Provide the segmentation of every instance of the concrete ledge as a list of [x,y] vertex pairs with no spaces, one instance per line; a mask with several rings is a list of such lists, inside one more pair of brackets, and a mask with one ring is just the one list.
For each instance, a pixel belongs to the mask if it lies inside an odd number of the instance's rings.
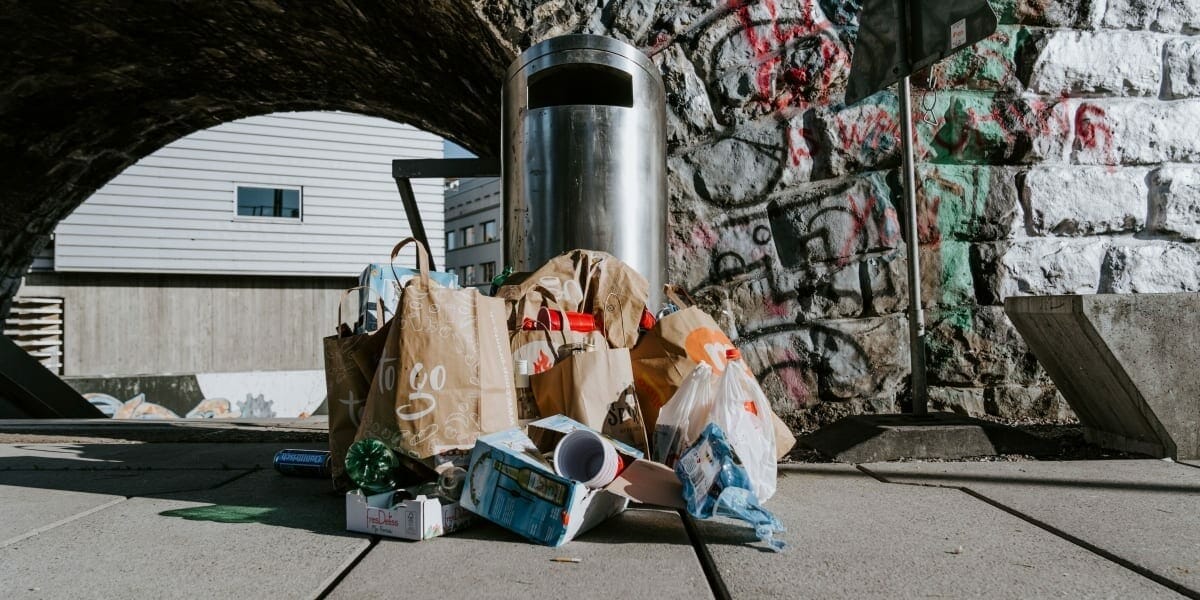
[[1087,429],[1088,440],[1113,448],[1161,457],[1200,458],[1200,379],[1195,371],[1200,353],[1200,293],[1008,297],[1004,310]]
[[799,439],[798,443],[816,450],[840,462],[859,463],[896,460],[902,458],[927,459],[932,458],[949,459],[1006,454],[1044,455],[1052,451],[1048,443],[1024,432],[999,424],[949,413],[931,413],[921,417],[910,415],[858,415],[845,418]]

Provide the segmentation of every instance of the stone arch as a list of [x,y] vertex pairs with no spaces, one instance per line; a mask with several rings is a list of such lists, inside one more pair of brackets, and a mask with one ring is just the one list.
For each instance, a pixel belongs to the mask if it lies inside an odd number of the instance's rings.
[[314,3],[286,0],[255,0],[243,3],[132,4],[104,0],[82,4],[20,3],[6,8],[0,40],[0,151],[4,158],[5,185],[0,192],[0,319],[4,316],[32,257],[44,246],[55,225],[99,187],[144,156],[189,133],[235,119],[274,112],[308,110],[345,110],[407,123],[451,139],[483,155],[497,152],[501,73],[515,54],[468,0],[399,3],[365,0]]

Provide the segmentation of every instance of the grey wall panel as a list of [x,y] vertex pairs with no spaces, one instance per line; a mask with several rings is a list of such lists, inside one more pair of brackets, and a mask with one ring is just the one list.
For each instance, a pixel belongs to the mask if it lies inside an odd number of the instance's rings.
[[321,338],[334,332],[337,304],[343,290],[355,282],[351,278],[80,273],[31,273],[21,289],[22,296],[41,295],[64,298],[64,375],[119,375],[309,369],[323,369]]

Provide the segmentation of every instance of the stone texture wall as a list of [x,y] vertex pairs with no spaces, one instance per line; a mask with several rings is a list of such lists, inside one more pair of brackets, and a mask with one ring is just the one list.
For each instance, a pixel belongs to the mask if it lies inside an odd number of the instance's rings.
[[[905,401],[908,364],[903,206],[898,200],[898,98],[886,91],[848,108],[839,105],[856,35],[857,0],[457,0],[423,3],[342,0],[326,3],[257,0],[245,3],[137,4],[97,1],[84,10],[54,9],[51,3],[13,4],[0,21],[11,34],[0,39],[5,84],[0,93],[0,142],[13,177],[0,196],[0,314],[30,256],[60,218],[126,165],[180,135],[216,122],[273,110],[347,109],[413,123],[485,153],[496,153],[499,79],[515,52],[548,37],[576,31],[610,35],[645,49],[662,69],[668,92],[671,211],[670,271],[730,328],[781,412],[800,428],[850,412],[896,410]],[[993,0],[1002,24],[995,35],[917,77],[919,233],[929,328],[929,375],[935,405],[1008,417],[1063,417],[1069,413],[1003,313],[1006,295],[1200,290],[1200,3],[1193,0]]]
[[[993,3],[1002,23],[995,35],[914,78],[922,292],[927,308],[929,377],[933,407],[1012,418],[1070,418],[1070,411],[1002,312],[1003,298],[1016,294],[1200,291],[1200,24],[1200,4],[1192,0],[1004,0]],[[691,2],[612,1],[603,4],[554,0],[538,3],[519,47],[568,30],[598,33],[624,39],[651,52],[668,85],[672,225],[670,275],[691,289],[739,335],[739,343],[780,410],[802,428],[850,412],[895,411],[907,400],[908,355],[903,207],[896,172],[899,162],[898,98],[886,91],[848,108],[839,103],[856,35],[855,0]]]

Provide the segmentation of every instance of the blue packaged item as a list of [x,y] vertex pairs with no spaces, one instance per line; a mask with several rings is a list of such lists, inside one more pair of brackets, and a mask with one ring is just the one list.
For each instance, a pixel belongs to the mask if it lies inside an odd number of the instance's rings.
[[745,521],[753,526],[757,537],[768,544],[772,550],[781,551],[786,544],[773,536],[786,532],[785,528],[774,515],[762,507],[753,492],[749,476],[720,427],[709,422],[697,441],[680,456],[675,466],[675,472],[683,484],[683,495],[688,513],[695,518],[707,519],[717,515]]
[[556,415],[528,424],[528,433],[518,428],[480,436],[472,453],[460,502],[468,510],[533,541],[550,546],[558,546],[625,509],[631,499],[654,504],[682,506],[681,491],[672,472],[664,466],[641,459],[643,453],[625,444],[607,437],[627,466],[612,483],[600,489],[589,488],[582,483],[559,475],[544,457],[569,432],[587,427],[562,415]]
[[[400,291],[409,280],[419,275],[419,270],[393,266],[389,264],[373,264],[368,265],[359,277],[359,286],[369,287],[371,293],[360,294],[359,318],[355,326],[355,333],[364,333],[376,330],[382,323],[378,322],[379,309],[382,304],[384,320],[394,317],[400,295]],[[450,288],[459,288],[458,275],[449,273],[430,271],[431,280],[442,286]]]

